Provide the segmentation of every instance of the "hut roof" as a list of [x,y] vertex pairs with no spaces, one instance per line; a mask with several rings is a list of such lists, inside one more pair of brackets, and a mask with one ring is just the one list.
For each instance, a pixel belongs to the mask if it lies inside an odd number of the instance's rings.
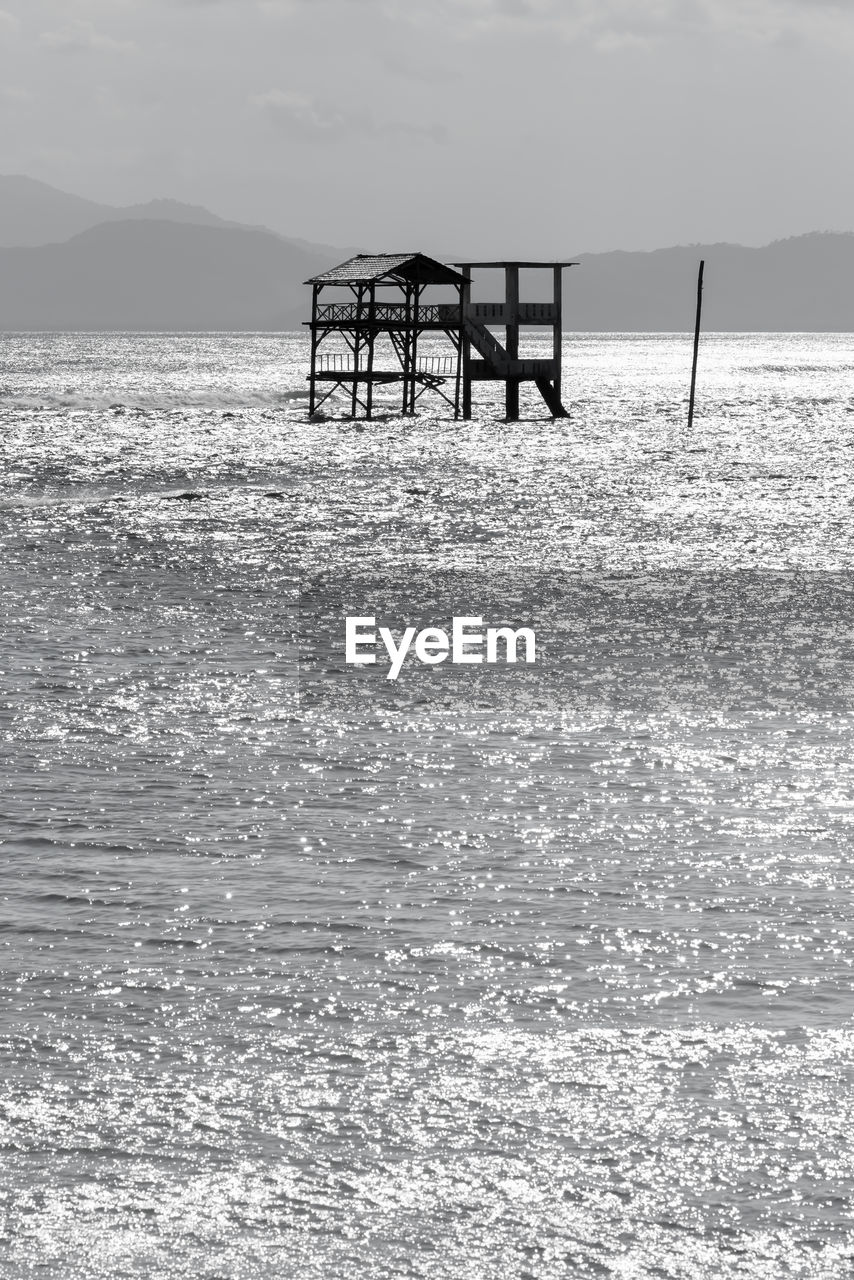
[[452,268],[422,254],[409,252],[401,254],[359,254],[338,265],[308,280],[306,284],[364,284],[388,282],[392,284],[460,284],[466,282],[466,278]]
[[525,260],[502,260],[498,261],[480,261],[458,262],[454,266],[486,269],[514,267],[521,268],[553,268],[558,267],[562,268],[580,265],[577,260],[544,261],[540,260],[535,261]]

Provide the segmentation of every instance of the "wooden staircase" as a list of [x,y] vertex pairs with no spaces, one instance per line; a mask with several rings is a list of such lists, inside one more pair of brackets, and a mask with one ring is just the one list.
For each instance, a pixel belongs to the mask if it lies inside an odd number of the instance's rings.
[[466,336],[474,347],[488,364],[493,368],[495,377],[504,378],[508,376],[509,357],[505,349],[495,336],[483,324],[467,315],[463,316],[463,329]]
[[485,379],[495,379],[518,385],[521,381],[534,381],[546,405],[553,417],[569,417],[568,413],[561,401],[559,372],[554,359],[513,359],[502,344],[487,327],[467,311],[463,313],[462,326],[465,337],[483,360],[469,363],[469,377],[476,380]]

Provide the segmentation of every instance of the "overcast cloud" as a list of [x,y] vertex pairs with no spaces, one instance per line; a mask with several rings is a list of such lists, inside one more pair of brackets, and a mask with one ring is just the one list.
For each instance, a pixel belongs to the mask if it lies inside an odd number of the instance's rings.
[[74,0],[5,0],[0,11],[0,172],[21,172],[92,198],[123,204],[163,195],[207,205],[221,215],[332,243],[421,248],[436,253],[550,254],[727,239],[752,244],[813,229],[853,229],[854,183],[847,157],[854,96],[850,71],[854,42],[852,7],[837,0],[433,0]]

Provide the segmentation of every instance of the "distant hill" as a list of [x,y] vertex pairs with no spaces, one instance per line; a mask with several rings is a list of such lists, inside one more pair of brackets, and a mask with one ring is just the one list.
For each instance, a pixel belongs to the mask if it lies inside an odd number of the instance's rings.
[[125,207],[116,207],[92,201],[57,189],[47,184],[22,175],[0,175],[0,247],[36,246],[63,242],[92,227],[108,221],[153,219],[223,227],[240,225],[226,222],[202,207],[167,199],[161,199]]
[[[22,175],[0,175],[0,247],[25,247],[60,243],[105,222],[149,220],[191,223],[195,225],[257,231],[270,230],[222,219],[202,206],[183,203],[172,199],[156,199],[143,203],[120,207],[96,202],[62,191],[47,184]],[[314,244],[304,240],[291,239],[298,248],[334,256],[339,262],[355,251]]]
[[[145,329],[178,330],[278,329],[296,327],[308,315],[309,297],[302,281],[348,256],[348,250],[321,249],[260,229],[140,217],[97,224],[63,243],[0,249],[0,329]],[[570,331],[687,331],[693,327],[697,264],[705,258],[704,331],[854,331],[854,234],[815,233],[752,249],[727,244],[670,248],[647,253],[618,252],[579,256],[580,265],[566,272],[563,325]],[[493,287],[475,282],[475,298],[490,301]]]
[[760,249],[724,244],[668,248],[646,253],[616,252],[578,256],[579,265],[566,272],[564,326],[579,331],[682,331],[693,329],[698,263],[705,259],[703,329],[711,331],[854,331],[854,233],[814,233],[775,242]]
[[320,255],[296,246],[270,232],[152,220],[120,221],[95,226],[64,243],[28,248],[0,249],[0,330],[178,330],[283,329],[295,327],[305,318],[308,293],[302,281],[334,264],[340,255]]

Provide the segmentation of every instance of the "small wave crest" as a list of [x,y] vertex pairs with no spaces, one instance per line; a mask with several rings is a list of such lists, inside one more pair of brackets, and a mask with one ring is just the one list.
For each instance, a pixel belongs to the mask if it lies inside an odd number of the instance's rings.
[[286,407],[293,403],[308,400],[308,390],[300,388],[267,388],[248,390],[241,388],[167,389],[142,392],[136,389],[129,393],[114,389],[95,390],[61,389],[17,390],[4,385],[0,389],[0,404],[7,411],[47,412],[70,411],[109,413],[119,416],[130,414],[171,413],[270,410]]

